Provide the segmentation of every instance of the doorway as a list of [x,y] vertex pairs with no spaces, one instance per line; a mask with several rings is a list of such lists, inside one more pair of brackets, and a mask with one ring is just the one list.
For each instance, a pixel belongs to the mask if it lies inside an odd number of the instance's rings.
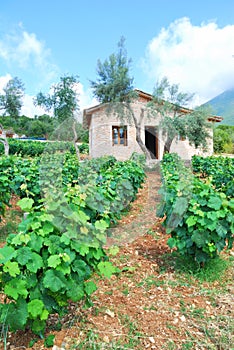
[[152,159],[158,159],[159,152],[158,147],[158,128],[153,126],[145,126],[145,145],[149,151]]

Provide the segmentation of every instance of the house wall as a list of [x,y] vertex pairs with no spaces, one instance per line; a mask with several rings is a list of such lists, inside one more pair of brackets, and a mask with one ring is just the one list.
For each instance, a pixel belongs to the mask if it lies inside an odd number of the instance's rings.
[[[103,111],[99,110],[92,115],[91,121],[89,129],[90,151],[90,156],[96,158],[105,155],[111,155],[115,156],[119,160],[124,160],[129,159],[133,152],[141,153],[140,147],[136,142],[136,134],[135,127],[126,122],[121,123],[119,119],[112,115],[112,116],[104,114]],[[127,146],[121,145],[113,145],[112,138],[112,126],[118,126],[123,125],[127,125],[127,138],[128,142]]]
[[[90,156],[96,158],[105,155],[113,155],[119,160],[124,160],[129,159],[133,152],[142,153],[140,148],[136,141],[136,133],[135,126],[130,124],[126,121],[121,122],[115,115],[109,114],[107,115],[103,109],[97,109],[92,115],[89,130]],[[181,140],[175,139],[172,144],[171,148],[171,152],[178,153],[181,158],[189,161],[194,154],[205,155],[211,155],[213,152],[213,138],[209,138],[209,150],[205,153],[200,149],[195,149],[195,147],[190,146],[188,140]],[[133,105],[133,110],[139,121],[141,117],[141,133],[142,141],[145,142],[145,126],[158,126],[160,121],[160,117],[155,117],[149,118],[145,109],[145,103],[140,100]],[[128,144],[127,146],[121,145],[112,145],[112,126],[119,126],[121,125],[127,125],[127,134]],[[160,129],[157,136],[158,138],[158,157],[160,161],[163,155],[165,139]]]

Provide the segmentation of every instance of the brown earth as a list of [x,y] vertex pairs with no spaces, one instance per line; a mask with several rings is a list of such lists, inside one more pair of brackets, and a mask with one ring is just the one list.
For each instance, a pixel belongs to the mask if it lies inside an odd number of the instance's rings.
[[[50,318],[46,335],[55,334],[53,350],[68,349],[212,349],[228,350],[234,349],[233,298],[233,269],[229,268],[220,280],[212,282],[201,282],[192,275],[186,274],[177,269],[177,259],[166,244],[168,238],[161,225],[161,219],[156,218],[156,207],[159,201],[158,191],[160,184],[160,175],[156,172],[147,173],[147,180],[128,214],[120,221],[118,226],[112,230],[112,237],[108,239],[108,247],[116,243],[119,247],[119,251],[116,256],[110,257],[111,261],[123,272],[113,275],[110,279],[104,279],[94,275],[94,279],[98,287],[92,298],[93,306],[87,309],[82,308],[81,304],[70,303],[69,313],[60,319],[55,315]],[[29,332],[8,333],[7,344],[7,349],[29,349],[29,342],[37,337]],[[47,349],[43,340],[39,340],[30,348],[35,350]],[[233,252],[223,252],[224,259],[229,259],[233,256]],[[55,327],[60,322],[62,330],[54,331]]]

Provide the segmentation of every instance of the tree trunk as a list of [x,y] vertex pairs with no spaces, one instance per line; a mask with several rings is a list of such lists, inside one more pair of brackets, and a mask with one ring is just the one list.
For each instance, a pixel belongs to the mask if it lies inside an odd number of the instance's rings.
[[136,117],[135,116],[133,111],[131,111],[131,112],[135,126],[136,130],[136,140],[139,146],[146,157],[146,161],[149,162],[151,159],[151,155],[147,148],[143,142],[141,136],[141,122],[143,115],[141,115],[141,120],[138,122]]
[[0,137],[0,142],[3,143],[4,147],[4,152],[5,156],[8,156],[9,154],[9,145],[6,135],[5,131],[4,131],[2,126],[0,123],[0,129],[2,132],[1,136]]
[[164,150],[163,154],[170,153],[170,149],[173,141],[173,139],[169,138],[167,138],[164,145]]
[[76,154],[77,157],[80,162],[80,154],[79,149],[76,143],[77,141],[77,134],[75,126],[76,126],[76,122],[74,120],[72,128],[73,130],[74,135],[73,142],[75,148]]

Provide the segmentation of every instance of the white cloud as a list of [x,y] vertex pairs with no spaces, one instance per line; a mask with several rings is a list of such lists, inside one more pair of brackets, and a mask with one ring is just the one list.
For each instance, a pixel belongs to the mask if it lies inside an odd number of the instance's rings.
[[80,83],[79,82],[76,90],[78,94],[79,98],[79,102],[80,110],[83,110],[84,108],[88,108],[98,104],[99,103],[96,99],[92,97],[92,93],[91,89],[86,89],[85,91],[83,84]]
[[21,109],[21,115],[24,115],[30,118],[32,118],[36,115],[50,114],[50,113],[42,108],[34,105],[34,96],[33,96],[26,94],[25,95],[23,99],[23,105]]
[[3,92],[3,89],[6,85],[10,79],[12,79],[11,75],[9,74],[4,75],[6,76],[1,76],[0,79],[0,94],[4,93]]
[[25,72],[34,74],[34,80],[39,77],[41,85],[48,83],[53,79],[57,77],[59,69],[56,65],[52,63],[51,58],[51,53],[43,41],[40,41],[34,33],[29,33],[23,29],[22,24],[19,24],[15,30],[10,32],[10,31],[4,36],[0,38],[0,59],[2,59],[9,68],[18,68]]
[[210,99],[225,90],[234,87],[234,59],[232,56],[234,53],[234,25],[228,25],[220,29],[215,22],[203,23],[199,26],[193,26],[188,18],[181,18],[170,24],[168,28],[163,28],[160,32],[148,45],[142,65],[144,70],[150,78],[153,83],[165,76],[168,78],[171,83],[178,83],[182,91],[197,93],[195,103],[200,104]]

